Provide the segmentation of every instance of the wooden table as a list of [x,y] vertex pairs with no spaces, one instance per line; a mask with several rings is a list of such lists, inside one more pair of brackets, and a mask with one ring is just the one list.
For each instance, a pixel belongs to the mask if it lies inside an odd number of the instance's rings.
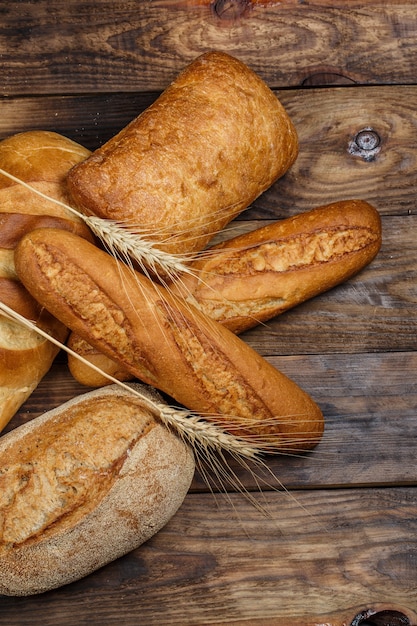
[[[268,512],[265,516],[237,492],[214,498],[198,474],[178,514],[159,533],[139,549],[81,581],[43,595],[26,598],[0,598],[0,625],[160,625],[245,624],[277,626],[417,624],[417,469],[415,461],[417,422],[417,195],[417,14],[414,0],[328,0],[261,2],[246,0],[148,0],[65,0],[3,1],[1,5],[0,54],[1,63],[0,138],[28,129],[53,129],[94,150],[152,102],[184,65],[204,51],[217,48],[233,54],[257,71],[274,90],[292,117],[300,137],[300,156],[290,172],[263,195],[238,221],[242,229],[289,216],[335,200],[360,197],[376,205],[383,219],[383,247],[374,262],[352,280],[243,335],[243,339],[310,393],[322,407],[327,421],[324,439],[313,453],[298,457],[278,456],[268,460],[271,486],[259,493],[249,473],[237,468],[240,477]],[[86,390],[72,380],[62,354],[34,394],[9,425],[9,429]]]

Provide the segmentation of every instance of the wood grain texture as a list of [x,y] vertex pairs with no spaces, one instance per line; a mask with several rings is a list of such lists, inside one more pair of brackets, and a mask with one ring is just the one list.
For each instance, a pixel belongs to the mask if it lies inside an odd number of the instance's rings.
[[210,494],[188,495],[182,507],[164,529],[139,549],[107,566],[95,574],[61,589],[26,599],[1,598],[2,615],[8,614],[8,626],[33,624],[33,615],[42,615],[43,626],[74,625],[92,623],[124,626],[172,624],[182,625],[227,624],[243,619],[258,625],[266,618],[278,625],[293,625],[293,618],[303,625],[310,624],[312,614],[328,624],[327,618],[341,606],[366,608],[379,602],[397,605],[415,611],[417,591],[414,573],[417,566],[417,509],[413,490],[405,488],[365,490],[325,490],[297,492],[296,499],[266,494],[264,503],[270,516],[264,517],[240,496],[230,495],[230,501],[214,501]]
[[53,2],[53,8],[47,0],[39,0],[35,3],[27,1],[3,2],[0,11],[2,26],[0,53],[3,64],[1,95],[64,94],[74,93],[161,90],[174,78],[178,71],[199,54],[211,49],[220,49],[235,55],[259,73],[271,87],[290,87],[316,84],[351,84],[416,83],[417,26],[413,2],[397,2],[291,2],[251,3],[243,10],[224,11],[224,2],[178,2],[171,0],[151,0],[114,2],[109,0],[91,1],[77,0]]
[[[361,197],[374,204],[382,214],[415,214],[416,208],[412,190],[416,187],[416,165],[415,138],[417,133],[416,96],[415,86],[400,86],[382,88],[376,87],[352,88],[346,87],[278,92],[280,99],[293,120],[300,138],[300,153],[295,165],[286,177],[274,187],[262,206],[268,211],[270,201],[275,216],[277,206],[281,206],[281,214],[304,209],[324,200],[328,202],[344,198]],[[370,129],[378,143],[375,150],[358,150],[359,133]]]

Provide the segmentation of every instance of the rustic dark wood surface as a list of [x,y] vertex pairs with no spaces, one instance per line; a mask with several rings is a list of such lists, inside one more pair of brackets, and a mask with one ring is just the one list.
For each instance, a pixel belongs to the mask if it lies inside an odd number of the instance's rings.
[[[38,128],[58,131],[94,150],[151,103],[183,66],[206,49],[223,49],[252,66],[275,91],[296,125],[300,140],[300,155],[292,169],[238,219],[240,231],[339,199],[358,197],[374,203],[383,218],[383,246],[373,263],[350,281],[245,334],[241,337],[311,394],[321,406],[326,418],[325,436],[314,452],[296,457],[278,456],[267,459],[268,472],[259,470],[262,493],[250,473],[230,463],[265,512],[258,511],[244,496],[236,493],[214,496],[198,473],[180,510],[167,526],[142,547],[83,580],[56,591],[28,598],[0,598],[0,625],[151,625],[250,624],[268,626],[293,626],[373,624],[379,626],[417,624],[417,470],[415,460],[417,421],[417,200],[417,17],[415,1],[293,0],[271,3],[232,0],[80,1],[3,1],[0,6],[0,138],[25,130]],[[70,377],[62,354],[46,377],[9,426],[7,431],[85,390]]]

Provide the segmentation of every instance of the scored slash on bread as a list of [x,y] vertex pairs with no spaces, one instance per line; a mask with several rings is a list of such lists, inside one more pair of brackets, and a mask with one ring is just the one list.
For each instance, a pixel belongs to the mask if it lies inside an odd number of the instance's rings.
[[[179,437],[156,420],[152,413],[138,397],[116,385],[84,394],[11,431],[0,439],[0,515],[2,531],[0,537],[0,594],[21,596],[39,593],[75,581],[139,546],[157,532],[176,512],[187,493],[193,477],[195,465],[192,450]],[[135,384],[141,393],[155,399],[155,391]]]
[[55,229],[38,229],[24,236],[16,249],[15,260],[18,275],[30,293],[68,327],[141,380],[163,391],[184,406],[208,419],[214,416],[223,428],[241,436],[254,437],[270,449],[303,450],[316,445],[323,431],[323,416],[315,402],[301,389],[230,331],[141,274],[122,264],[104,251],[71,233]]

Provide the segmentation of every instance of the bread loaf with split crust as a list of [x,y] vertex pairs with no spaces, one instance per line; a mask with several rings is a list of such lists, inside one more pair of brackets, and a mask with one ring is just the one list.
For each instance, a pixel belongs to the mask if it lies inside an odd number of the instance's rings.
[[[188,490],[194,474],[194,459],[192,451],[179,437],[161,424],[139,398],[116,385],[79,396],[6,434],[0,440],[0,594],[22,596],[44,592],[79,579],[139,546],[162,528],[179,508]],[[135,385],[136,389],[150,398],[161,400],[155,393],[143,386]]]
[[[182,276],[170,285],[170,289],[209,316],[236,333],[240,333],[260,323],[264,323],[287,310],[349,279],[373,260],[381,247],[381,222],[378,210],[363,200],[347,200],[337,202],[275,222],[223,242],[204,251],[196,261],[190,265],[191,272]],[[68,344],[87,361],[96,365],[104,372],[122,380],[128,380],[131,375],[72,332]],[[108,379],[74,356],[69,355],[68,362],[71,373],[78,382],[90,386],[101,386],[109,383]]]
[[209,419],[217,419],[227,431],[261,440],[274,449],[298,450],[314,447],[320,438],[323,430],[323,415],[311,397],[227,329],[173,295],[88,242],[70,233],[54,229],[39,229],[26,235],[16,248],[15,261],[19,277],[32,295],[69,328],[142,381],[161,390],[189,409]]
[[274,93],[251,69],[234,57],[221,52],[207,52],[186,67],[153,104],[81,164],[74,167],[68,175],[68,185],[74,202],[84,213],[117,220],[128,225],[167,252],[185,255],[203,249],[217,232],[249,205],[293,164],[298,153],[298,141],[295,127]]
[[[36,322],[39,327],[63,343],[69,332],[63,324],[52,316],[30,295],[19,281],[14,264],[14,249],[22,236],[33,229],[47,226],[66,229],[92,240],[91,233],[80,218],[53,202],[40,196],[0,173],[0,301],[24,316]],[[30,131],[11,136],[0,142],[0,168],[9,173],[50,197],[65,203],[69,201],[65,180],[69,169],[87,157],[91,153],[78,144],[56,133],[45,131]],[[49,369],[58,350],[50,341],[12,321],[0,314],[0,430],[5,426],[29,396]]]
[[184,276],[172,286],[173,291],[234,332],[240,333],[344,282],[369,264],[379,251],[381,244],[381,221],[378,211],[370,204],[362,200],[347,200],[333,203],[260,228],[233,238],[209,249],[191,265],[192,272]]

